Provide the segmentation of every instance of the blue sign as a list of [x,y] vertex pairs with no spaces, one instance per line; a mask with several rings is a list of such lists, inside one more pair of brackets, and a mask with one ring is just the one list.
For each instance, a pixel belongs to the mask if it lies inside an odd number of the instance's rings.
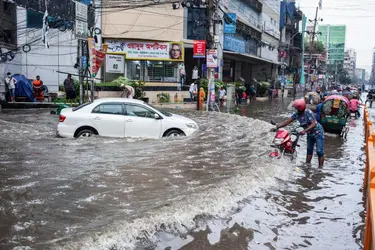
[[89,5],[91,2],[91,0],[81,0],[78,2],[84,3],[82,4]]
[[224,50],[227,50],[236,52],[241,53],[245,53],[245,41],[238,38],[233,37],[231,36],[225,35],[224,40]]
[[[234,13],[228,13],[227,15],[228,19],[230,19],[231,21],[228,25],[227,22],[226,23],[224,19],[224,33],[231,34],[235,34],[236,32],[236,19],[237,15]],[[230,20],[226,20],[228,21]]]
[[88,68],[87,67],[87,57],[86,56],[82,56],[81,59],[82,65],[80,66],[84,69]]

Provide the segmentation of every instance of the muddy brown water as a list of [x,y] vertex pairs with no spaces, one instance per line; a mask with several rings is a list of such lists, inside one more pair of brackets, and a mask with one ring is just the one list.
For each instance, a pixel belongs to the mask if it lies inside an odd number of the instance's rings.
[[58,117],[49,114],[49,110],[36,110],[7,111],[0,114],[0,249],[181,249],[186,250],[203,249],[362,249],[363,213],[362,189],[364,161],[363,120],[349,121],[350,130],[347,140],[328,134],[325,141],[326,165],[319,170],[315,157],[311,167],[303,164],[306,149],[305,138],[301,140],[297,162],[293,163],[286,160],[273,160],[268,157],[273,134],[268,132],[271,127],[269,120],[281,121],[290,115],[286,109],[290,101],[275,100],[271,102],[258,102],[242,106],[237,115],[221,113],[178,112],[197,121],[201,129],[191,137],[179,139],[145,140],[135,139],[93,138],[87,140],[58,139],[54,137]]

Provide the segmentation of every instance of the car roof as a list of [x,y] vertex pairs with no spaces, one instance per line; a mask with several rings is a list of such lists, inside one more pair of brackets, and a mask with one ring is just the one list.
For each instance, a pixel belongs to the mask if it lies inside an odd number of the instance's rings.
[[145,101],[135,99],[123,98],[99,98],[101,99],[97,99],[93,102],[95,103],[112,102],[121,102],[132,103],[143,104],[144,102]]

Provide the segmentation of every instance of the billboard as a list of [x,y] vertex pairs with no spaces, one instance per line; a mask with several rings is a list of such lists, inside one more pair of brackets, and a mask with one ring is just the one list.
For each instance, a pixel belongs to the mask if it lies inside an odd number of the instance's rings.
[[108,54],[126,54],[126,59],[141,60],[150,60],[173,61],[184,61],[184,44],[181,42],[159,42],[149,41],[145,42],[141,41],[132,41],[110,40],[106,40],[105,42],[108,46]]

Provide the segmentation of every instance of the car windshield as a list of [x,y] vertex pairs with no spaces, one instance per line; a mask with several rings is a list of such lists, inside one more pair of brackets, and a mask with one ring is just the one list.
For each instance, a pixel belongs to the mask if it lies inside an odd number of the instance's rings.
[[72,111],[76,111],[92,103],[90,103],[89,101],[89,103],[85,103],[76,107],[72,108]]
[[145,103],[145,105],[149,106],[150,107],[151,107],[164,115],[168,117],[171,117],[172,115],[172,114],[166,111],[162,110],[160,110],[156,108],[150,104]]

